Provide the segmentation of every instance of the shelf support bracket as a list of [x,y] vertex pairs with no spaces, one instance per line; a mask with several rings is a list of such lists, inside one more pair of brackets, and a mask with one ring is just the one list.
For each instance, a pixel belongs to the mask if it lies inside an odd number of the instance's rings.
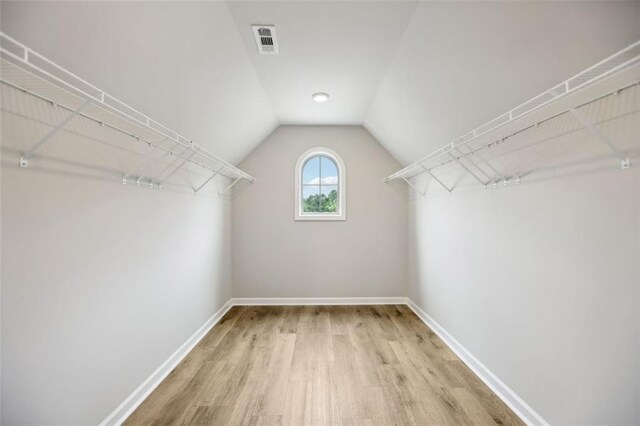
[[221,192],[219,192],[219,196],[222,196],[226,194],[236,183],[242,179],[241,177],[238,177],[226,188]]
[[243,186],[237,191],[236,190],[236,194],[231,197],[231,200],[233,200],[237,198],[240,194],[250,186],[253,182],[249,180],[246,180],[247,184]]
[[480,167],[474,162],[470,156],[475,154],[476,153],[472,150],[469,152],[465,153],[457,147],[453,149],[462,156],[458,158],[464,157],[476,170],[478,170],[486,179],[491,180],[491,176],[490,176]]
[[483,187],[487,184],[483,181],[474,173],[466,166],[463,164],[459,158],[455,156],[450,152],[446,153],[454,160],[468,173],[482,185]]
[[[490,163],[482,156],[477,152],[474,152],[474,153],[480,161],[489,167],[501,180],[505,180],[505,176],[501,173]],[[489,179],[491,180],[490,176]]]
[[182,162],[168,175],[163,179],[162,180],[158,185],[162,185],[163,184],[171,177],[181,169],[197,152],[198,151],[193,150],[191,154],[188,157],[184,158]]
[[604,133],[590,120],[573,107],[569,107],[569,110],[573,116],[581,122],[596,138],[610,149],[612,153],[620,159],[621,163],[621,169],[627,169],[630,167],[630,163],[629,158],[624,157],[623,153],[618,150]]
[[23,154],[20,159],[20,167],[24,168],[28,167],[28,160],[41,148],[46,144],[61,130],[74,118],[80,114],[88,105],[92,103],[92,99],[87,99],[79,108],[75,110],[60,123],[52,129],[39,141],[28,151]]
[[[166,136],[158,145],[154,145],[149,151],[143,158],[139,160],[133,168],[123,176],[122,181],[123,185],[127,183],[127,179],[141,166],[149,159],[152,157],[152,156],[168,138]],[[177,146],[177,142],[176,144],[169,150],[173,150]],[[140,176],[140,180],[141,178],[144,176]]]
[[225,166],[222,166],[221,168],[217,170],[208,178],[197,188],[194,189],[194,193],[197,193],[225,168]]
[[437,182],[450,193],[453,191],[453,188],[450,188],[447,186],[439,179],[428,169],[422,165],[423,169]]
[[408,201],[410,199],[408,193],[403,192],[401,189],[392,183],[395,180],[384,180],[385,183],[391,187],[394,191],[402,196],[402,198]]
[[[164,173],[172,167],[181,157],[176,155],[176,157],[170,162],[157,174],[153,178],[149,177],[151,181],[155,180],[159,180],[164,174]],[[185,150],[183,153],[186,152]],[[127,183],[125,182],[124,182],[122,183]]]
[[401,178],[412,188],[419,194],[424,197],[426,194],[426,189],[425,191],[421,191],[413,184],[407,178],[403,177]]

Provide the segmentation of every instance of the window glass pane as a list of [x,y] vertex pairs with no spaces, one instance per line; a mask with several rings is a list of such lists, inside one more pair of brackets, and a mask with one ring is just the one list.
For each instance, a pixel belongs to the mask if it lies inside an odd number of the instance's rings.
[[339,201],[338,186],[340,178],[337,164],[329,157],[325,155],[319,154],[308,159],[304,164],[301,172],[302,176],[301,194],[302,202],[302,213],[315,214],[336,214],[340,211]]
[[304,185],[302,188],[302,196],[303,212],[321,212],[320,193],[320,186],[310,186]]
[[302,175],[302,179],[304,184],[319,184],[320,176],[320,156],[315,156],[307,160],[303,168]]
[[335,163],[331,158],[325,156],[321,156],[321,174],[322,184],[337,185],[338,181],[338,171],[337,167]]
[[321,212],[328,213],[338,213],[338,189],[337,185],[322,185],[320,193],[320,206]]
[[307,198],[312,195],[318,195],[320,191],[319,186],[315,185],[304,185],[303,188],[303,198]]

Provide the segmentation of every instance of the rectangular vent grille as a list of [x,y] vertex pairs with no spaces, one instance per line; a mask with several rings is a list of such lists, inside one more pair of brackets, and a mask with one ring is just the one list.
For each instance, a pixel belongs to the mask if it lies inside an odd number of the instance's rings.
[[275,27],[271,25],[252,25],[252,28],[257,47],[260,54],[279,54]]

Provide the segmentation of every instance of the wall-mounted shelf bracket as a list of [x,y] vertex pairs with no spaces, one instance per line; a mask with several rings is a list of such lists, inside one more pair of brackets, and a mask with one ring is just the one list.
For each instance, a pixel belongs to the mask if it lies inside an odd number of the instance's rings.
[[224,166],[214,172],[210,177],[205,180],[198,188],[194,188],[194,193],[196,193],[196,194],[216,176],[224,169]]
[[[498,181],[493,181],[491,184],[491,188],[493,189],[497,189],[498,185]],[[502,181],[503,185],[504,186],[508,186],[508,179],[507,181],[506,179]],[[483,185],[483,189],[487,191],[489,183],[486,183],[488,184]]]
[[[168,139],[166,136],[160,143],[156,145],[152,145],[148,152],[135,164],[133,168],[124,175],[122,179],[124,184],[126,184],[126,180],[137,170],[148,160],[152,157],[152,156],[164,143]],[[171,147],[170,151],[177,147],[178,143],[177,142]],[[139,177],[142,178],[142,176]]]
[[629,158],[626,158],[624,154],[618,150],[615,146],[603,132],[590,120],[573,107],[569,108],[570,113],[588,129],[596,139],[603,143],[603,144],[609,148],[611,152],[619,158],[621,162],[621,169],[625,170],[630,167],[630,163]]
[[233,200],[236,198],[245,190],[255,182],[255,180],[244,177],[244,178],[247,183],[247,184],[238,189],[235,190],[235,194],[229,199]]
[[626,159],[621,160],[621,169],[628,169],[630,166],[630,162],[629,158],[624,158]]
[[415,191],[422,196],[425,196],[426,194],[426,190],[424,191],[420,191],[414,184],[410,182],[410,180],[404,177],[401,178]]
[[453,191],[453,188],[450,188],[446,185],[439,179],[428,169],[425,168],[424,170],[437,182],[445,189],[450,193]]
[[[160,179],[173,165],[179,161],[181,157],[177,156],[169,163],[158,173],[153,177],[151,178],[150,176],[150,180],[160,180]],[[162,181],[160,181],[159,187],[160,189]]]
[[242,177],[238,177],[228,186],[221,192],[219,192],[219,196],[222,196],[226,194],[236,183],[242,179]]
[[21,156],[19,165],[22,169],[28,167],[28,160],[41,148],[45,145],[61,130],[74,118],[80,114],[92,101],[88,98],[81,106],[75,110],[60,123],[52,129],[39,141],[28,151]]
[[168,175],[160,182],[159,183],[160,185],[164,183],[165,182],[182,168],[192,157],[196,155],[197,151],[193,150],[191,154],[186,158],[184,158],[182,162]]
[[[474,152],[473,155],[478,158],[481,162],[491,169],[499,178],[504,179],[504,177],[501,172],[500,172],[488,161],[481,155],[477,152]],[[491,180],[487,174],[484,175],[486,176]]]
[[469,174],[484,187],[487,184],[481,179],[472,171],[464,164],[462,162],[459,157],[454,156],[450,151],[448,155],[459,165]]
[[[488,174],[474,161],[473,162],[472,156],[474,155],[474,151],[472,149],[468,152],[464,152],[460,149],[459,148],[455,148],[456,153],[460,155],[459,159],[464,158],[478,171],[489,181],[493,178]],[[486,182],[485,184],[482,185],[486,185]]]

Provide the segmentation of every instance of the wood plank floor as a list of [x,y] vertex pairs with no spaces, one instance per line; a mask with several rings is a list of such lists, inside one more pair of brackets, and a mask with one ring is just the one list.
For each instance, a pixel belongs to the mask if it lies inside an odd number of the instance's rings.
[[408,307],[401,305],[382,306],[316,306],[234,307],[228,313],[127,420],[126,425],[174,424],[199,425],[438,425],[485,424],[524,424],[456,356]]

